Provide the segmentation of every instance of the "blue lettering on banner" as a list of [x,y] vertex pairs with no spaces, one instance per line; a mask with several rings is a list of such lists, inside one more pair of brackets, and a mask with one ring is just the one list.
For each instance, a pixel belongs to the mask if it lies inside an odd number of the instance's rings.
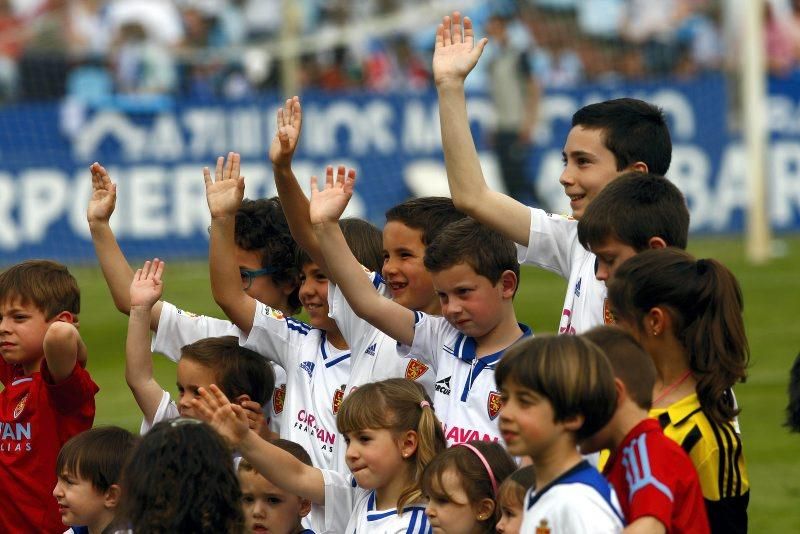
[[[112,108],[88,110],[70,103],[14,104],[0,108],[0,247],[4,263],[32,257],[51,257],[65,262],[95,259],[84,212],[92,188],[87,166],[97,159],[106,166],[118,187],[117,210],[111,221],[125,251],[135,256],[206,257],[209,220],[201,169],[231,150],[241,152],[249,199],[276,194],[265,152],[274,132],[274,114],[281,102],[276,95],[242,102],[181,101],[166,109],[128,113]],[[529,163],[530,176],[537,177],[536,188],[553,213],[568,212],[568,202],[557,179],[561,171],[561,152],[573,112],[587,103],[629,95],[663,107],[672,132],[673,156],[668,176],[683,190],[690,208],[693,232],[742,232],[745,208],[747,200],[745,156],[740,138],[728,132],[725,82],[720,75],[708,75],[689,81],[596,85],[545,94]],[[306,177],[321,174],[326,164],[343,164],[357,168],[360,180],[348,213],[381,223],[386,209],[410,196],[447,193],[435,91],[422,93],[341,95],[311,93],[304,96],[304,127],[294,169],[307,191]],[[771,81],[767,123],[771,138],[768,159],[770,217],[775,230],[800,230],[800,79]],[[467,102],[480,157],[488,162],[494,157],[482,141],[495,118],[487,96],[472,93]],[[495,165],[487,164],[484,171],[492,187],[500,187]]]

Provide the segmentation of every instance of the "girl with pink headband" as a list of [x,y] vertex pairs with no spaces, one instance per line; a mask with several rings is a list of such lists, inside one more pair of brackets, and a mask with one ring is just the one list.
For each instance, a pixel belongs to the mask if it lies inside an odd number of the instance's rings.
[[515,471],[517,466],[513,459],[499,443],[477,440],[456,445],[438,454],[428,465],[423,473],[422,482],[423,493],[429,498],[426,512],[434,532],[444,532],[458,534],[467,534],[493,532],[500,517],[500,510],[497,497],[499,486],[505,478]]

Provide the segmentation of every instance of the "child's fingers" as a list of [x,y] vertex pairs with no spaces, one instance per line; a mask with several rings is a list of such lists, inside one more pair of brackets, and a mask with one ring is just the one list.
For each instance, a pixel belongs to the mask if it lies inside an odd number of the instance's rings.
[[211,178],[210,170],[207,166],[203,168],[203,176],[206,189],[207,188],[211,186],[213,182]]
[[210,390],[215,400],[221,405],[227,404],[231,404],[229,400],[221,390],[221,389],[214,384],[210,384]]
[[230,179],[233,162],[233,157],[234,153],[229,151],[223,170],[222,180],[226,180]]
[[142,269],[142,277],[143,279],[147,279],[150,273],[151,260],[148,260],[144,262]]
[[217,160],[215,170],[215,181],[219,181],[222,180],[223,174],[223,170],[224,158],[221,156],[217,158]]
[[344,165],[340,165],[337,169],[336,183],[339,184],[343,184],[345,180],[345,175],[346,169]]
[[141,280],[142,271],[141,267],[140,269],[137,269],[134,275],[134,281],[138,281]]
[[208,409],[212,413],[219,408],[219,404],[211,391],[201,386],[198,390],[198,398],[194,399],[200,401],[201,398],[202,405]]
[[461,16],[459,12],[454,12],[452,16],[453,22],[452,34],[453,44],[459,44],[463,42],[462,30],[461,21]]
[[310,181],[310,185],[312,194],[315,193],[319,193],[318,183],[318,179],[316,176],[312,175]]
[[466,16],[463,19],[464,43],[473,44],[474,40],[474,30],[471,19]]
[[443,18],[442,25],[443,29],[442,33],[443,39],[443,45],[446,46],[452,44],[451,37],[451,22],[449,16],[444,16]]
[[444,40],[443,36],[444,32],[444,28],[443,24],[439,24],[436,31],[435,38],[435,48],[440,48],[444,46]]
[[331,166],[327,166],[326,169],[326,178],[325,189],[327,189],[332,188],[334,184],[333,173],[333,167]]
[[231,170],[230,179],[238,180],[240,176],[240,153],[233,153],[231,157],[232,162],[231,163]]
[[157,259],[153,260],[157,263],[154,275],[154,279],[156,283],[160,283],[161,282],[161,278],[165,267],[165,262]]
[[295,95],[292,100],[292,111],[291,122],[295,127],[299,128],[302,121],[302,109],[299,97]]

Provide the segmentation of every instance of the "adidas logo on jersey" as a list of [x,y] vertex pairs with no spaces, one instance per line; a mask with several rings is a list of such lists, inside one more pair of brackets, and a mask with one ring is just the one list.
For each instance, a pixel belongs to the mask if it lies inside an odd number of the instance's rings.
[[376,343],[372,343],[365,351],[365,354],[371,356],[375,356],[376,352]]
[[309,361],[305,361],[299,364],[300,368],[308,373],[309,379],[311,379],[315,365],[313,362]]
[[435,383],[435,391],[449,396],[451,394],[450,381],[451,377],[447,377],[440,380]]
[[574,289],[574,293],[576,297],[580,297],[581,289],[582,278],[579,278],[579,279],[576,284]]

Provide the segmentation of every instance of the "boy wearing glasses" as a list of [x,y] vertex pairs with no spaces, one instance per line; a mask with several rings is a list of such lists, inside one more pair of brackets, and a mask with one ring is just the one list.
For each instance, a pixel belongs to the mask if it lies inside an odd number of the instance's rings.
[[[278,198],[243,201],[235,216],[236,261],[239,267],[242,287],[248,295],[290,316],[300,310],[298,293],[299,275],[294,260],[297,247],[290,233]],[[91,167],[93,193],[87,209],[87,217],[94,246],[104,276],[117,309],[127,315],[131,314],[129,290],[134,274],[119,246],[109,223],[116,201],[116,185],[111,180],[105,168],[95,162]],[[155,334],[152,343],[152,350],[163,354],[175,362],[180,360],[182,347],[204,338],[239,334],[238,328],[229,321],[190,313],[164,301],[158,301],[152,308],[150,316],[150,328]],[[267,420],[272,431],[279,432],[286,386],[286,376],[283,369],[273,365],[276,377],[273,399],[268,406]],[[251,401],[243,407],[255,410],[259,408]]]

